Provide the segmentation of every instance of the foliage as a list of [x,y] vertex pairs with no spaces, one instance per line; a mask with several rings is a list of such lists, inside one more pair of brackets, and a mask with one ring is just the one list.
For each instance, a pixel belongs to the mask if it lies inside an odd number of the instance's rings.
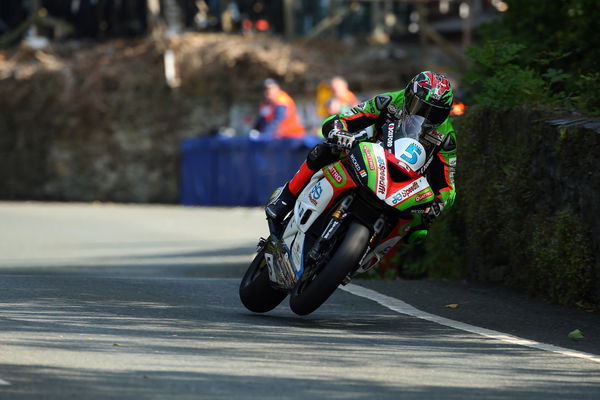
[[499,281],[559,304],[574,305],[581,301],[598,301],[599,293],[594,293],[594,264],[600,265],[594,258],[594,235],[589,224],[598,224],[594,207],[599,197],[593,190],[600,176],[595,168],[594,153],[588,150],[599,146],[600,138],[595,132],[577,128],[557,128],[544,123],[544,113],[517,107],[509,112],[488,108],[474,107],[456,123],[457,130],[462,133],[457,174],[458,197],[462,202],[459,229],[453,228],[460,236],[457,240],[463,244],[467,275],[478,280]]
[[600,58],[600,48],[597,44],[597,22],[600,18],[600,2],[593,0],[548,1],[542,0],[507,0],[509,7],[500,20],[485,25],[480,29],[481,45],[473,47],[467,52],[471,65],[465,76],[465,90],[475,104],[492,105],[505,109],[521,104],[545,104],[568,109],[581,109],[592,115],[600,115],[600,98],[594,94],[600,90],[600,74],[595,66]]
[[580,299],[583,293],[589,292],[593,286],[593,271],[591,267],[593,260],[590,240],[586,229],[572,208],[568,207],[562,210],[552,217],[537,215],[533,224],[534,230],[529,247],[532,257],[531,271],[532,277],[528,290],[533,294],[542,293],[551,301],[561,304],[573,304],[574,300]]
[[517,63],[520,56],[525,50],[525,46],[497,41],[489,41],[483,47],[471,47],[467,53],[473,62],[471,68],[465,76],[465,81],[469,83],[470,98],[476,104],[487,106],[497,106],[503,109],[507,109],[522,104],[537,104],[545,102],[550,98],[550,93],[543,78],[534,70],[529,67],[522,68]]

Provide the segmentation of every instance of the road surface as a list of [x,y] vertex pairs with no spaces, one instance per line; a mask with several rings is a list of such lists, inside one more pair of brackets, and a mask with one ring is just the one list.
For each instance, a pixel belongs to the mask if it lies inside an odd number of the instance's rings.
[[[97,204],[0,203],[0,400],[8,399],[505,399],[600,399],[599,315],[545,305],[501,289],[458,282],[430,281],[358,281],[344,290],[338,290],[324,306],[308,317],[295,316],[285,302],[272,312],[260,316],[246,311],[237,298],[239,278],[250,260],[258,237],[267,233],[261,209],[238,208],[194,208]],[[571,329],[581,329],[586,337],[578,342],[566,337]]]

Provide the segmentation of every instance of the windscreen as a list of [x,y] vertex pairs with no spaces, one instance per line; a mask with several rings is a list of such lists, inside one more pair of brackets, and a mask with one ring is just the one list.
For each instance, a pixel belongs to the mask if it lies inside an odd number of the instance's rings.
[[402,119],[400,127],[397,131],[397,138],[410,138],[418,140],[421,132],[431,129],[428,125],[426,119],[419,115],[407,115]]

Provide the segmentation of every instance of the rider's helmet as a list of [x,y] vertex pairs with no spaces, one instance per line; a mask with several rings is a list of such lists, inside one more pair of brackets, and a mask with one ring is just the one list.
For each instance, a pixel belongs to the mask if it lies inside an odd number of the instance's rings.
[[424,137],[431,133],[442,123],[447,119],[452,108],[453,96],[453,92],[452,87],[447,77],[441,74],[429,71],[424,71],[416,75],[408,84],[405,90],[402,117],[404,128],[412,132],[407,136],[412,136],[422,142],[428,138]]

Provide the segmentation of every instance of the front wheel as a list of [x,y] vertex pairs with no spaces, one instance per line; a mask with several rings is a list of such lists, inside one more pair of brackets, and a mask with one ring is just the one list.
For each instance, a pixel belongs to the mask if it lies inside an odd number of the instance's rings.
[[295,314],[302,315],[307,315],[314,311],[319,307],[329,298],[344,279],[360,261],[367,246],[370,235],[369,229],[363,225],[355,222],[352,222],[341,242],[328,262],[321,270],[305,280],[298,281],[291,294],[290,301],[290,307]]
[[265,250],[264,248],[258,252],[241,281],[239,291],[239,297],[243,304],[248,310],[259,313],[267,312],[273,309],[282,302],[288,293],[274,289],[271,284],[269,277],[268,269],[265,258]]

